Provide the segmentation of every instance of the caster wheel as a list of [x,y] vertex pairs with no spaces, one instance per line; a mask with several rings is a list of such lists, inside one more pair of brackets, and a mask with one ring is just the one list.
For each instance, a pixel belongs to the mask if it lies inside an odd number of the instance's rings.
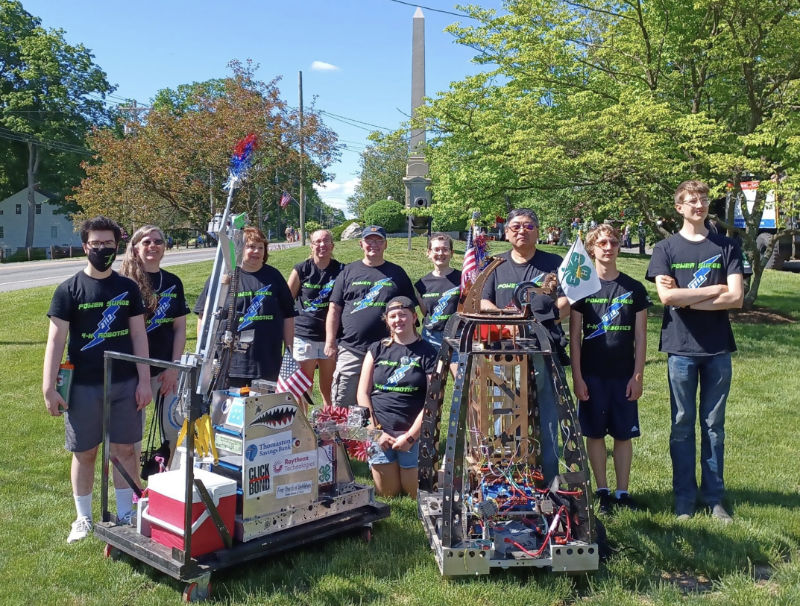
[[113,560],[119,560],[121,556],[121,553],[119,549],[109,544],[106,544],[103,552],[105,558],[109,558]]
[[196,582],[192,582],[185,587],[183,594],[183,602],[187,603],[200,602],[209,598],[211,594],[211,584],[209,583],[203,585]]
[[363,527],[361,530],[361,537],[364,542],[369,543],[371,542],[372,538],[372,528],[370,527]]

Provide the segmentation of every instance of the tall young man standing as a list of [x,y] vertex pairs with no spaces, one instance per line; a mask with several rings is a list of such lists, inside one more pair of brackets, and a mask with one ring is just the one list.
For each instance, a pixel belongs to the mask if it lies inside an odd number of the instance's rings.
[[[676,514],[681,521],[694,515],[697,499],[695,429],[699,409],[701,436],[701,469],[700,498],[711,510],[713,517],[726,523],[732,521],[724,506],[724,424],[726,403],[732,377],[731,354],[736,348],[727,310],[742,307],[743,291],[741,252],[733,240],[709,230],[707,223],[709,187],[701,181],[690,180],[680,184],[674,196],[675,208],[684,221],[680,231],[655,245],[646,278],[655,282],[660,300],[665,305],[659,349],[668,354],[668,380],[670,389],[671,417],[670,451],[673,469],[673,485]],[[698,384],[700,396],[697,403]]]
[[420,306],[424,314],[422,338],[438,349],[442,344],[444,328],[451,315],[456,311],[460,296],[461,271],[449,267],[453,251],[453,240],[449,235],[439,232],[435,232],[429,237],[427,245],[427,256],[434,266],[433,270],[415,283],[419,298]]
[[[56,287],[48,313],[50,325],[44,360],[42,391],[48,412],[54,416],[65,415],[66,449],[72,452],[71,480],[77,516],[67,540],[69,544],[85,538],[92,529],[92,492],[97,448],[102,439],[104,364],[104,352],[108,350],[148,357],[148,344],[144,320],[144,307],[140,291],[135,282],[111,270],[122,231],[115,222],[103,216],[85,221],[81,228],[81,237],[88,260],[86,268]],[[150,372],[147,364],[115,363],[110,390],[110,455],[117,457],[132,478],[138,475],[134,444],[142,437],[141,411],[151,400]],[[115,466],[114,477],[118,519],[130,522],[133,492]],[[65,345],[69,336],[68,359],[74,367],[72,385],[66,402],[56,390],[56,381]]]

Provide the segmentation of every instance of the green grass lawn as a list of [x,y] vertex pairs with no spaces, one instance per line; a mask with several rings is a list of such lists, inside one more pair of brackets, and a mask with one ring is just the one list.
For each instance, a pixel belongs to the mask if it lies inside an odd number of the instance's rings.
[[[662,604],[800,604],[800,465],[797,461],[800,390],[800,275],[766,271],[758,303],[790,319],[777,324],[735,322],[734,328],[739,350],[734,356],[734,382],[727,407],[726,482],[734,523],[723,527],[705,514],[679,525],[671,513],[671,470],[668,451],[669,411],[665,356],[657,352],[661,308],[653,307],[648,323],[648,360],[639,412],[643,435],[635,441],[631,488],[648,511],[619,513],[606,521],[613,554],[598,572],[568,577],[534,569],[492,573],[489,577],[442,580],[416,514],[416,503],[406,498],[391,499],[392,517],[377,524],[370,544],[348,535],[214,574],[212,602],[227,604],[414,604],[591,605]],[[0,294],[0,349],[3,368],[0,377],[0,436],[4,451],[0,473],[0,604],[177,604],[184,585],[129,557],[117,562],[103,557],[103,543],[93,537],[69,547],[65,541],[74,512],[69,481],[69,454],[63,450],[63,422],[47,415],[40,390],[42,359],[47,332],[46,312],[54,286]],[[422,238],[415,238],[413,251],[407,252],[405,240],[390,240],[387,258],[403,266],[414,281],[430,270]],[[208,262],[175,267],[174,271],[183,279],[190,304],[196,299],[212,265]],[[270,261],[286,275],[307,251],[292,249],[273,253]],[[620,269],[642,281],[648,259],[624,254]],[[357,242],[337,243],[336,256],[344,262],[360,258]],[[365,464],[355,463],[355,471],[363,482],[369,476]],[[457,245],[455,264],[460,264],[464,243]],[[99,518],[99,491],[96,485],[95,518]],[[190,318],[188,334],[195,335],[195,317]],[[500,252],[508,247],[497,243],[492,250]],[[646,286],[656,302],[654,287]]]

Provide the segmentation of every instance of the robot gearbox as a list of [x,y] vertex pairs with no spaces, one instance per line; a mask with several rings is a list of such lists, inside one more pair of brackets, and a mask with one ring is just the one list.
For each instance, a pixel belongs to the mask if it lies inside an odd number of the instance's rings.
[[[537,295],[532,284],[519,285],[515,298],[523,311],[481,312],[479,299],[484,281],[502,260],[496,259],[482,272],[449,321],[425,404],[420,442],[418,507],[420,516],[440,571],[445,576],[488,574],[494,568],[535,567],[564,572],[580,572],[598,569],[600,548],[588,499],[590,494],[588,464],[579,425],[563,371],[546,330],[531,314],[531,302]],[[451,362],[457,364],[449,420],[440,434],[444,393]],[[440,460],[439,440],[445,434],[444,457]]]

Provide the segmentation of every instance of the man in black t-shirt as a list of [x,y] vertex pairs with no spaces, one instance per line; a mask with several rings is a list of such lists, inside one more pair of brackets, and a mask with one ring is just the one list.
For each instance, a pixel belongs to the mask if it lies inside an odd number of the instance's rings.
[[[495,269],[486,282],[482,293],[481,308],[488,311],[502,309],[513,305],[513,294],[519,283],[528,282],[541,286],[547,274],[556,273],[562,261],[561,256],[536,249],[539,238],[539,222],[536,213],[532,209],[521,208],[510,211],[505,224],[505,236],[512,246],[512,250],[497,256],[506,260]],[[546,480],[551,480],[558,472],[558,421],[553,386],[542,356],[534,356],[540,414],[543,459],[541,464]],[[567,316],[570,308],[568,300],[559,289],[555,298],[561,321]]]
[[427,256],[434,265],[434,270],[426,275],[414,284],[419,296],[420,307],[424,313],[422,338],[438,349],[441,347],[444,328],[451,315],[456,311],[460,296],[461,272],[450,267],[453,249],[453,241],[449,235],[439,232],[435,232],[429,237],[427,245]]
[[387,245],[385,230],[379,226],[368,226],[362,232],[360,244],[364,254],[363,259],[346,265],[337,279],[331,296],[326,322],[326,335],[325,354],[337,358],[333,380],[332,399],[335,405],[348,407],[355,404],[362,363],[368,348],[372,343],[388,336],[388,330],[383,318],[386,302],[397,296],[405,296],[415,300],[413,285],[402,267],[383,259]]
[[[594,477],[600,513],[610,513],[612,504],[638,510],[637,505],[628,492],[633,449],[632,438],[640,435],[637,400],[641,396],[646,352],[647,308],[652,305],[643,285],[617,269],[616,262],[620,249],[620,233],[610,225],[603,224],[589,231],[586,238],[586,251],[594,261],[601,286],[599,291],[573,304],[570,318],[571,362],[574,392],[579,402],[579,419]],[[616,480],[616,492],[613,496],[607,487],[605,435],[613,436],[613,457]]]
[[[108,350],[148,357],[148,347],[144,321],[144,308],[140,292],[135,282],[118,274],[111,269],[121,234],[119,226],[107,217],[97,217],[84,222],[81,228],[81,237],[88,260],[85,269],[57,286],[48,313],[50,325],[44,360],[42,389],[47,409],[51,415],[65,417],[66,448],[73,453],[71,480],[77,516],[67,540],[71,544],[84,538],[92,531],[92,492],[97,448],[102,439],[104,364],[104,352]],[[134,444],[142,438],[141,410],[151,402],[150,372],[147,364],[133,365],[119,361],[114,363],[114,373],[109,387],[110,417],[108,430],[111,456],[117,458],[131,477],[138,477]],[[114,466],[114,479],[118,519],[130,522],[133,491]],[[59,367],[68,338],[67,358],[74,367],[71,388],[65,400],[56,389]]]
[[[672,421],[670,441],[676,514],[679,520],[687,520],[694,514],[697,500],[695,429],[699,409],[701,436],[701,498],[710,509],[714,518],[726,523],[732,519],[724,507],[724,423],[726,403],[732,377],[731,354],[736,348],[727,310],[741,307],[743,302],[743,280],[740,250],[731,239],[710,231],[706,223],[709,203],[709,187],[701,181],[690,180],[680,184],[675,193],[675,208],[684,221],[679,232],[655,245],[647,272],[647,279],[655,282],[664,310],[659,351],[667,352]],[[697,400],[698,385],[700,389],[699,404]]]

